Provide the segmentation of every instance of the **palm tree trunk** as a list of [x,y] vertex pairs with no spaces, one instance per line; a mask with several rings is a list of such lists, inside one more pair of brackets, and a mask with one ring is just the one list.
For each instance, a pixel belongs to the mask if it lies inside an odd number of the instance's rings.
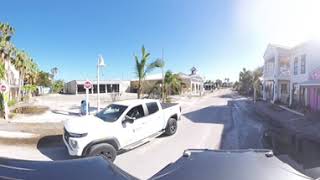
[[24,74],[22,71],[21,76],[20,78],[19,76],[19,80],[18,93],[18,102],[21,101],[21,94],[22,84],[24,81]]
[[[5,121],[6,120],[8,120],[9,114],[8,104],[7,103],[9,99],[10,87],[8,76],[10,76],[10,73],[6,73],[5,76],[4,80],[5,84],[7,84],[9,88],[9,92],[6,92],[9,94],[3,93],[3,104],[4,110],[3,108],[4,114]],[[8,63],[9,63],[7,59],[4,56],[3,60],[4,58],[5,67],[5,71],[8,72],[9,67]]]
[[139,78],[138,87],[137,94],[137,98],[140,99],[141,95],[141,81]]

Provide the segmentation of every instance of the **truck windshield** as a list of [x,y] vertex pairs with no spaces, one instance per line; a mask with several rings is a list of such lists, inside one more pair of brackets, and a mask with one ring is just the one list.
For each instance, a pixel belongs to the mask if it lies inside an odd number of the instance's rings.
[[127,108],[127,106],[118,105],[114,104],[111,104],[96,114],[96,116],[104,121],[111,122],[116,121]]

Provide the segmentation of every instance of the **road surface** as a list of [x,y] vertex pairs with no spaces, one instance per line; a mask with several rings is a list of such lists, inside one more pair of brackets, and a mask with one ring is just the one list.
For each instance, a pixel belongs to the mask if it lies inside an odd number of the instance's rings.
[[[223,89],[203,97],[186,99],[181,101],[183,115],[181,120],[178,124],[178,130],[176,134],[170,137],[159,137],[144,145],[125,153],[118,155],[114,163],[124,170],[137,177],[143,179],[150,177],[168,164],[177,160],[182,154],[185,149],[195,148],[218,149],[250,149],[263,148],[261,141],[265,126],[259,118],[251,113],[246,104],[248,100],[238,96],[229,89]],[[4,157],[10,157],[26,159],[41,160],[57,160],[70,159],[63,144],[43,147],[40,142],[36,148],[12,146],[0,149],[0,155]]]

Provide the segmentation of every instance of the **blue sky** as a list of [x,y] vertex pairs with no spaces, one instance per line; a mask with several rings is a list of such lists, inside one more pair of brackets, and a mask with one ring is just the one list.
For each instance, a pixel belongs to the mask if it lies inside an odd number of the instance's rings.
[[229,77],[233,80],[237,80],[239,71],[244,67],[251,69],[263,64],[262,56],[267,45],[272,39],[269,32],[257,27],[257,16],[263,16],[257,11],[252,11],[259,14],[250,14],[251,9],[257,10],[252,0],[225,0],[221,1],[207,0],[114,0],[79,1],[72,0],[66,1],[59,0],[51,1],[32,1],[11,0],[0,3],[2,7],[0,14],[0,21],[9,23],[17,30],[13,40],[17,47],[26,50],[37,62],[41,69],[48,71],[53,67],[59,67],[58,78],[66,80],[76,79],[95,78],[96,69],[95,65],[99,54],[102,54],[108,66],[103,71],[103,79],[118,79],[135,78],[133,53],[140,54],[140,50],[143,43],[151,55],[150,61],[160,57],[163,48],[166,62],[166,68],[176,72],[188,72],[192,66],[197,67],[200,73],[208,79],[213,79]]

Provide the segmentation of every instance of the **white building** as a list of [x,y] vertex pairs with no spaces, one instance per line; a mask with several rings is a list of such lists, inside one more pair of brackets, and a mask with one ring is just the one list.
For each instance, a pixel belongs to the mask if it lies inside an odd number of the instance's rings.
[[9,88],[9,100],[14,99],[18,96],[19,86],[19,80],[20,76],[19,71],[15,68],[13,64],[10,63],[10,61],[5,61],[5,66],[6,72],[7,82],[2,82],[7,84]]
[[273,45],[269,45],[266,50],[264,56],[264,69],[263,80],[264,78],[263,85],[263,99],[268,100],[272,102],[279,100],[284,103],[288,102],[289,98],[290,76],[290,52],[289,48]]
[[194,67],[191,68],[191,73],[189,74],[182,73],[178,73],[181,79],[183,80],[186,85],[186,86],[183,93],[190,93],[193,95],[200,95],[203,93],[204,89],[204,78],[198,74],[197,73],[197,69]]
[[[183,94],[200,95],[203,93],[204,89],[204,78],[198,74],[197,73],[197,69],[194,67],[191,68],[191,72],[190,74],[182,73],[177,73],[183,82],[183,87],[181,87],[181,93]],[[144,80],[144,86],[147,86],[152,87],[157,83],[161,83],[162,81],[162,74],[151,74],[153,75],[148,75]],[[131,92],[137,92],[138,84],[138,79],[135,79],[131,81]]]
[[[130,92],[130,81],[120,80],[100,80],[99,84],[100,88],[100,93],[114,93],[112,92],[121,93]],[[83,94],[87,91],[84,88],[84,84],[85,80],[73,80],[65,84],[64,88],[64,92],[68,94]],[[92,81],[93,85],[93,88],[88,91],[91,93],[97,93],[97,81]]]
[[274,102],[278,100],[289,105],[298,105],[309,106],[313,110],[320,110],[320,43],[315,41],[309,41],[292,48],[277,46],[279,45],[269,45],[264,55],[264,81],[263,96],[264,100],[270,100]]

